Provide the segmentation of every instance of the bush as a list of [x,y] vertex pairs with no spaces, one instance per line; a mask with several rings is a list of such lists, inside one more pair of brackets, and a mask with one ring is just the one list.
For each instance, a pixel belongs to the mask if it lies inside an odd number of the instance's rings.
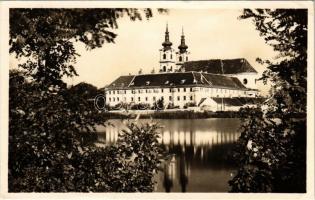
[[194,102],[187,102],[186,104],[185,102],[184,108],[192,107],[196,107],[196,103]]
[[243,119],[242,132],[235,149],[234,159],[239,166],[238,174],[229,182],[232,187],[231,192],[305,192],[306,186],[306,122],[303,118],[299,119],[294,119],[284,120],[279,118],[275,119],[266,118],[261,110],[259,109],[242,109],[242,115],[248,117]]
[[9,192],[89,192],[152,191],[154,182],[151,178],[156,171],[160,160],[160,149],[157,141],[158,135],[156,131],[157,126],[153,124],[145,125],[140,127],[134,124],[128,125],[130,131],[120,135],[118,144],[111,147],[102,148],[94,146],[95,134],[95,125],[105,125],[107,117],[98,111],[83,96],[68,91],[66,87],[60,88],[51,88],[53,92],[41,89],[41,85],[26,79],[20,72],[10,72],[9,128]]
[[150,104],[144,103],[141,103],[137,104],[132,104],[130,107],[131,110],[145,110],[150,108]]

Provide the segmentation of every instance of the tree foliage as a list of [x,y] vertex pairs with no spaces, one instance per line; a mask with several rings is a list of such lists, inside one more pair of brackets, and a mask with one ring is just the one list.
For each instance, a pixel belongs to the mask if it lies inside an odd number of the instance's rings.
[[[98,92],[94,86],[84,83],[68,88],[61,78],[65,76],[77,76],[74,66],[77,55],[74,42],[83,42],[89,50],[100,47],[106,42],[114,42],[116,35],[113,31],[118,27],[117,19],[126,16],[133,20],[139,20],[152,17],[151,9],[137,9],[10,9],[10,53],[26,60],[19,66],[19,70],[10,71],[9,106],[9,192],[88,192],[153,191],[153,185],[152,175],[156,170],[160,157],[157,141],[156,125],[144,126],[130,125],[131,133],[120,135],[120,141],[117,145],[103,148],[95,146],[94,142],[87,142],[89,138],[95,138],[96,125],[105,125],[107,119],[88,100]],[[130,135],[134,133],[138,133],[137,137]],[[146,161],[150,157],[151,161]]]
[[[18,57],[26,57],[28,60],[19,66],[26,70],[36,81],[51,85],[55,85],[61,82],[61,79],[64,75],[71,76],[77,75],[73,64],[74,64],[78,55],[74,46],[74,42],[81,42],[85,44],[87,49],[92,49],[100,47],[106,42],[113,43],[117,35],[113,31],[118,28],[117,20],[125,16],[134,21],[137,20],[148,19],[154,15],[151,9],[112,8],[114,9],[10,9],[10,53],[14,53]],[[160,13],[165,10],[159,9]]]
[[272,96],[262,105],[263,109],[259,108],[255,110],[245,109],[240,112],[246,117],[241,128],[242,132],[238,142],[237,148],[234,156],[240,166],[236,175],[230,182],[232,192],[306,192],[306,97],[307,65],[307,10],[303,9],[278,9],[274,10],[266,9],[257,9],[255,10],[245,9],[240,19],[252,19],[256,28],[269,46],[270,45],[279,53],[277,59],[271,61],[258,59],[259,62],[267,65],[267,69],[263,74],[261,79],[265,81],[269,80],[273,84],[271,92]]

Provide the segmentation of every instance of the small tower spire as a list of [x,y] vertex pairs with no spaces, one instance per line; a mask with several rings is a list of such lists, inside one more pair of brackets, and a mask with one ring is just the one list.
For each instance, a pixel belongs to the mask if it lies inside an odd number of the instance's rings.
[[165,51],[171,49],[172,44],[169,40],[169,34],[168,27],[168,23],[166,23],[165,39],[165,40],[162,44],[163,48]]
[[181,40],[181,44],[178,46],[180,53],[185,53],[186,52],[188,47],[185,43],[185,39],[184,30],[182,26],[182,33]]

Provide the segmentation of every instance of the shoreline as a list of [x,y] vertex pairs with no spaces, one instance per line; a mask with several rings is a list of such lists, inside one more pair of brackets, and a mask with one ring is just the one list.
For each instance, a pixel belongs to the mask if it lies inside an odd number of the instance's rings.
[[216,118],[241,118],[240,112],[236,111],[219,111],[215,112],[209,111],[195,112],[197,111],[189,110],[180,111],[175,111],[142,111],[134,112],[136,111],[131,111],[107,112],[103,114],[110,119],[135,119],[140,114],[139,118],[142,119],[151,119],[149,118],[158,119],[195,119]]

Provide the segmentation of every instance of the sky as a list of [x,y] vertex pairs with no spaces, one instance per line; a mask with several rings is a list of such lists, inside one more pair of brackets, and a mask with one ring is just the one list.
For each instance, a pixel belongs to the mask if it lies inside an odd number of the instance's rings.
[[[177,49],[180,42],[180,37],[183,26],[188,49],[190,52],[190,60],[217,59],[222,59],[245,58],[260,74],[266,69],[255,61],[257,57],[265,59],[272,59],[276,55],[272,48],[265,43],[251,20],[239,20],[242,11],[235,9],[170,9],[168,14],[160,14],[155,12],[153,18],[143,20],[134,22],[125,17],[118,20],[118,29],[114,30],[117,35],[114,44],[105,44],[100,48],[88,51],[82,43],[74,44],[80,55],[75,66],[79,76],[65,80],[69,84],[76,84],[80,82],[86,82],[94,85],[100,88],[112,82],[121,75],[135,74],[141,68],[144,73],[148,73],[154,68],[156,71],[159,67],[159,49],[161,49],[167,22],[170,34],[170,40],[173,44],[173,48]],[[266,93],[267,89],[260,83],[259,88]],[[17,61],[11,56],[10,63],[14,65]]]

